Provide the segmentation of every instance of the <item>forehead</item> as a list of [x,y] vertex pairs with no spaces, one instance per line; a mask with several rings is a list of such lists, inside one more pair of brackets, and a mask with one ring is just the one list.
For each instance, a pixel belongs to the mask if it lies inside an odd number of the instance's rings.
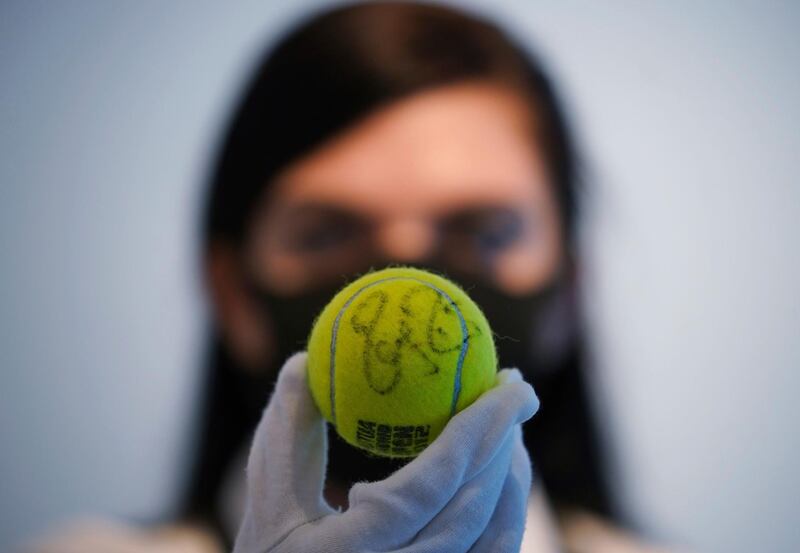
[[288,167],[278,176],[272,199],[280,203],[324,202],[380,217],[402,212],[422,215],[435,214],[462,205],[535,201],[546,193],[546,173],[543,160],[534,140],[533,119],[530,109],[517,94],[497,85],[482,83],[464,83],[421,92],[380,109]]

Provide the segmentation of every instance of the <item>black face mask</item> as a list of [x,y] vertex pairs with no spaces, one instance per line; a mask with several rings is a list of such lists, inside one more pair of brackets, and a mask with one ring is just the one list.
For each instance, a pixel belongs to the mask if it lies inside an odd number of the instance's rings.
[[[404,264],[440,274],[460,284],[483,311],[494,333],[500,368],[515,367],[531,375],[550,370],[559,360],[574,334],[574,306],[569,284],[558,279],[539,289],[524,295],[512,295],[474,278],[443,270],[434,264]],[[307,341],[313,322],[325,306],[341,288],[357,276],[350,276],[298,296],[280,296],[250,281],[250,291],[273,324],[276,347],[272,369],[273,374],[292,353],[306,349]]]
[[498,358],[499,368],[517,367],[529,378],[553,370],[563,354],[573,333],[572,304],[566,284],[555,281],[538,290],[519,296],[512,296],[495,287],[481,283],[468,284],[464,281],[459,281],[486,316],[494,335]]
[[[406,264],[438,273],[460,284],[483,311],[494,333],[500,368],[517,367],[529,379],[553,369],[568,346],[573,332],[571,304],[568,285],[557,280],[545,287],[523,296],[512,296],[495,287],[478,280],[444,270],[431,263],[427,264]],[[265,373],[275,378],[281,365],[292,353],[306,349],[307,339],[314,321],[331,298],[348,282],[354,279],[355,275],[303,294],[295,296],[280,296],[253,283],[250,284],[251,293],[273,324],[276,348],[271,365]],[[406,461],[373,457],[349,445],[331,431],[329,435],[330,448],[328,473],[330,477],[346,485],[363,480],[377,480],[385,477]]]

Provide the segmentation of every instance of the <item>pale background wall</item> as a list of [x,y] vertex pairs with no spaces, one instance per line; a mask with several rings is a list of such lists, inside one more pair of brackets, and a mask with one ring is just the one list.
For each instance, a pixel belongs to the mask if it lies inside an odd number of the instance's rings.
[[[788,2],[590,1],[468,3],[492,12],[541,49],[563,89],[593,169],[586,232],[588,291],[598,358],[598,398],[610,421],[622,499],[629,514],[650,534],[718,552],[787,551],[800,549],[797,508],[800,404],[793,396],[800,387],[800,262],[798,258],[800,191],[794,179],[800,144],[800,5]],[[148,519],[168,511],[181,482],[198,379],[204,314],[196,277],[195,236],[200,188],[219,128],[248,64],[266,38],[315,2],[238,2],[236,8],[212,2],[5,2],[0,8],[0,463],[0,550],[80,513],[104,513]]]

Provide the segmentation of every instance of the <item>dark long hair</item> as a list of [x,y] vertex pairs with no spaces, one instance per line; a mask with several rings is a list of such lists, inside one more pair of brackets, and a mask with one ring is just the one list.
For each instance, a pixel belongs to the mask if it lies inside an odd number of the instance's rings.
[[[235,249],[242,244],[255,205],[278,171],[381,106],[404,96],[441,85],[463,81],[490,81],[512,86],[528,102],[539,123],[539,142],[551,173],[567,241],[567,258],[572,253],[576,205],[576,156],[566,121],[553,87],[538,61],[496,26],[481,18],[448,7],[412,2],[371,2],[337,7],[312,16],[300,23],[267,52],[254,72],[228,128],[211,179],[204,225],[205,244],[224,242]],[[551,499],[558,505],[582,507],[609,516],[611,512],[606,483],[599,462],[596,439],[586,396],[580,339],[558,369],[533,382],[543,400],[543,409],[526,428],[526,443]],[[184,506],[184,515],[212,524],[226,540],[218,508],[221,483],[233,457],[248,441],[259,411],[244,406],[249,401],[263,407],[270,393],[271,382],[255,383],[235,362],[214,333],[199,447]]]

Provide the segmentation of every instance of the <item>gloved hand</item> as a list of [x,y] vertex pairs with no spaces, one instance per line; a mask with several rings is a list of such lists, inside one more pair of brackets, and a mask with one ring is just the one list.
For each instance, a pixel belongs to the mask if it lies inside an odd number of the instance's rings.
[[356,484],[349,491],[349,508],[342,513],[330,507],[322,497],[327,457],[327,438],[325,422],[314,403],[306,383],[306,353],[296,353],[283,366],[274,393],[256,430],[247,468],[248,496],[244,519],[235,543],[234,553],[299,552],[351,553],[380,551],[427,552],[519,552],[531,482],[530,460],[522,442],[520,423],[531,417],[539,407],[537,397],[515,368],[499,371],[496,386],[450,420],[443,431],[419,456],[382,481]]

